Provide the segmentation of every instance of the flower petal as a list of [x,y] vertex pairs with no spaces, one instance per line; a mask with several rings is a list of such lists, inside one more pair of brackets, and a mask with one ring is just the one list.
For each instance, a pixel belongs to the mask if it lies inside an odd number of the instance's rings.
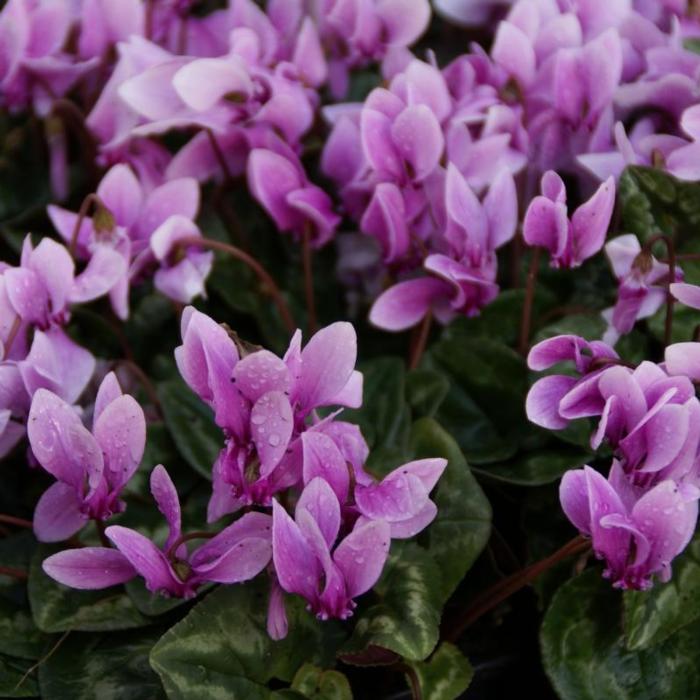
[[101,589],[126,582],[136,576],[136,571],[123,554],[116,550],[104,547],[83,547],[59,552],[45,559],[42,566],[47,575],[62,584],[78,589],[86,590]]

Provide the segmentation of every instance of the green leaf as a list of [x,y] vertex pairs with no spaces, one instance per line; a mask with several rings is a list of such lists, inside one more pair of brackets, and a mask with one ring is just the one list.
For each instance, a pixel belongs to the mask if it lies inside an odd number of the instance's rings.
[[435,371],[421,368],[409,372],[406,378],[406,393],[408,401],[415,417],[424,416],[433,417],[449,391],[449,381],[445,376]]
[[341,640],[338,626],[333,622],[321,624],[305,610],[303,602],[296,597],[286,599],[290,634],[283,640],[274,642],[266,632],[267,586],[252,584],[220,587],[195,606],[184,619],[169,630],[151,651],[151,665],[161,678],[170,699],[205,700],[211,698],[225,698],[233,700],[267,700],[269,692],[265,684],[273,678],[290,682],[301,665],[307,662],[329,667],[333,664],[335,651]]
[[700,698],[700,646],[697,642],[700,634],[700,623],[696,622],[685,627],[651,650],[629,651],[625,648],[621,625],[621,594],[601,577],[600,568],[595,567],[564,584],[555,595],[545,616],[541,630],[541,645],[545,669],[561,700],[600,700],[604,698],[619,700],[657,700],[661,698]]
[[447,375],[451,385],[449,394],[437,413],[437,419],[456,439],[468,459],[476,463],[499,461],[514,455],[520,438],[531,428],[525,417],[523,399],[527,389],[527,371],[523,358],[510,348],[497,341],[487,338],[466,339],[457,337],[447,337],[431,347],[425,364]]
[[28,593],[34,621],[38,628],[45,632],[61,632],[69,630],[84,631],[122,630],[140,627],[149,624],[149,620],[138,611],[122,587],[113,587],[98,591],[85,591],[72,589],[57,583],[45,574],[41,566],[44,559],[55,552],[60,551],[61,547],[42,545],[37,550],[32,559],[28,584]]
[[42,697],[48,700],[93,700],[97,698],[108,700],[159,700],[165,697],[160,681],[149,665],[148,654],[162,631],[159,627],[134,632],[97,635],[79,634],[70,634],[60,644],[54,653],[47,657],[39,668],[39,679]]
[[125,584],[125,588],[129,597],[138,611],[150,617],[156,617],[166,613],[176,608],[187,604],[191,602],[186,599],[174,597],[166,597],[157,593],[153,593],[147,589],[143,581],[140,577],[131,580]]
[[291,688],[310,700],[352,700],[353,696],[350,685],[347,679],[342,673],[331,670],[324,670],[311,664],[304,664],[298,671],[293,680]]
[[476,473],[504,482],[525,486],[537,486],[551,483],[558,480],[567,470],[579,467],[587,463],[592,457],[591,453],[578,450],[561,448],[551,448],[518,455],[515,459],[502,463],[491,465],[475,470]]
[[681,181],[662,170],[648,167],[630,166],[622,174],[619,184],[619,198],[622,209],[622,228],[640,235],[644,239],[661,232],[676,236],[679,242],[686,238],[691,240],[700,225],[700,183]]
[[359,614],[352,637],[341,649],[340,656],[347,663],[363,663],[367,652],[375,647],[392,651],[408,660],[419,661],[427,657],[437,644],[439,631],[441,592],[440,571],[427,551],[414,543],[395,542],[383,573],[374,590],[381,600]]
[[0,653],[26,659],[38,659],[44,647],[46,638],[36,626],[29,612],[23,607],[8,599],[0,598]]
[[624,622],[626,643],[628,648],[632,650],[646,649],[660,643],[681,628],[700,619],[700,537],[695,537],[684,553],[673,562],[673,579],[665,584],[657,583],[651,591],[642,592],[632,591],[624,593]]
[[[414,424],[411,436],[411,443],[415,458],[442,457],[448,460],[448,464],[439,482],[433,498],[438,506],[438,515],[427,531],[428,549],[441,573],[441,602],[445,603],[487,543],[491,527],[491,507],[478,483],[471,473],[466,461],[454,439],[432,419],[424,418]],[[438,589],[438,580],[432,586]]]
[[412,664],[421,689],[422,700],[456,700],[466,691],[470,684],[474,674],[473,669],[467,658],[463,656],[459,649],[450,643],[443,642],[427,661]]
[[224,440],[222,432],[215,424],[211,410],[180,380],[172,380],[158,384],[158,394],[164,413],[164,418],[176,447],[182,456],[195,471],[207,479],[211,480],[212,467],[223,445]]
[[35,674],[33,672],[27,675],[32,666],[32,662],[27,660],[22,660],[8,656],[0,655],[0,697],[7,698],[37,697],[39,692]]

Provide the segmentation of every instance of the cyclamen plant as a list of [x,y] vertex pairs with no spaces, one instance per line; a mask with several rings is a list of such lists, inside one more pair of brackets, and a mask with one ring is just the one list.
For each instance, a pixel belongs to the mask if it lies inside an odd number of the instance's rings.
[[0,695],[114,699],[126,690],[140,697],[399,698],[442,700],[503,697],[525,684],[537,698],[684,697],[700,686],[696,653],[700,482],[700,247],[697,242],[700,194],[700,12],[694,0],[8,0],[0,6],[0,608]]

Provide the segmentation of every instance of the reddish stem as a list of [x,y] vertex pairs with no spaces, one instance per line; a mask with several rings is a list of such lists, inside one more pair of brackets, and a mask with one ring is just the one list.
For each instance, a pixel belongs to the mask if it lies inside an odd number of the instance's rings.
[[297,328],[289,309],[279,288],[272,277],[262,265],[253,257],[236,246],[219,241],[195,236],[190,236],[179,240],[177,244],[180,248],[195,246],[224,252],[248,266],[257,276],[264,286],[265,290],[272,298],[277,308],[283,323],[291,335]]
[[417,330],[417,334],[414,336],[411,348],[409,360],[409,370],[416,369],[419,365],[427,344],[432,324],[432,314],[429,310]]
[[533,305],[541,251],[539,247],[533,248],[527,279],[525,297],[522,313],[519,344],[519,351],[521,355],[525,356],[528,350],[532,316]]
[[33,529],[33,523],[29,520],[13,516],[2,514],[0,514],[0,522],[8,524],[27,529]]
[[305,293],[308,321],[309,335],[315,334],[317,326],[317,320],[314,291],[313,276],[313,250],[311,244],[311,233],[309,225],[305,225],[303,230],[302,239],[302,258]]
[[14,578],[21,580],[25,580],[29,577],[26,571],[12,567],[0,566],[0,575],[2,575]]
[[146,374],[132,359],[120,359],[115,362],[115,365],[120,365],[128,369],[137,379],[142,386],[151,403],[156,409],[160,418],[163,418],[163,412],[155,387]]
[[667,263],[669,267],[669,272],[667,286],[666,313],[664,329],[664,345],[667,346],[671,343],[673,326],[673,316],[675,300],[670,291],[670,286],[675,280],[676,257],[675,248],[673,241],[669,236],[662,234],[658,234],[649,239],[644,246],[644,250],[650,254],[655,243],[659,242],[664,244],[667,250],[668,256]]
[[449,628],[444,637],[449,641],[456,642],[467,628],[486,613],[490,611],[503,601],[537,578],[545,571],[569,556],[582,553],[590,548],[590,542],[582,536],[578,536],[566,544],[553,554],[501,580],[476,597],[465,611]]
[[81,227],[88,213],[91,206],[98,207],[103,206],[101,200],[94,192],[85,197],[80,207],[77,220],[73,230],[69,247],[69,251],[72,257],[75,257],[78,239]]
[[183,535],[176,540],[168,549],[166,556],[168,559],[172,559],[179,547],[186,542],[196,539],[211,539],[219,533],[215,533],[204,531],[193,531],[193,532]]
[[8,359],[13,344],[19,332],[21,325],[21,317],[18,315],[16,315],[10,330],[7,340],[4,345],[4,349],[3,360]]

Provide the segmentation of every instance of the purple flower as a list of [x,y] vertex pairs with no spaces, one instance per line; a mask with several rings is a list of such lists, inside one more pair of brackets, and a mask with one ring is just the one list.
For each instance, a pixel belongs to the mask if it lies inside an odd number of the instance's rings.
[[512,177],[507,170],[501,171],[492,184],[482,204],[456,168],[451,163],[447,172],[444,197],[446,222],[442,252],[430,254],[425,259],[422,267],[433,276],[402,281],[382,293],[375,302],[370,313],[370,321],[379,327],[390,330],[403,330],[416,324],[431,310],[442,323],[447,323],[457,314],[474,315],[496,297],[499,288],[496,282],[496,250],[513,237],[517,223],[517,195]]
[[286,157],[271,150],[261,149],[253,149],[249,156],[247,170],[249,186],[252,193],[272,218],[280,231],[291,231],[299,238],[307,226],[315,246],[320,247],[331,239],[340,219],[333,211],[331,199],[323,190],[309,182],[302,165],[296,157],[291,153]]
[[[606,244],[605,251],[615,276],[619,280],[618,296],[615,306],[604,311],[603,315],[609,326],[603,338],[604,342],[613,345],[620,336],[630,332],[637,320],[650,317],[666,302],[669,266],[656,260],[650,253],[644,252],[636,236],[631,234],[615,238]],[[676,268],[676,279],[682,279],[682,271]]]
[[95,370],[95,360],[91,353],[77,345],[57,326],[44,331],[35,330],[30,349],[27,353],[23,336],[27,328],[20,326],[20,336],[14,341],[8,361],[0,362],[0,458],[5,456],[25,435],[27,418],[33,394],[40,388],[47,389],[72,405],[83,392]]
[[700,309],[700,286],[681,282],[675,282],[671,284],[669,289],[672,296],[681,303],[693,309]]
[[[150,268],[156,267],[155,285],[163,293],[179,302],[188,303],[195,297],[204,294],[204,283],[213,262],[213,255],[190,246],[178,256],[174,255],[177,241],[184,237],[201,236],[193,221],[199,209],[199,187],[192,178],[183,178],[169,181],[149,191],[127,165],[119,164],[111,168],[101,181],[96,193],[100,203],[94,216],[85,218],[76,239],[78,255],[89,260],[88,268],[102,273],[105,286],[109,280],[109,297],[115,312],[122,319],[128,318],[129,284]],[[47,209],[54,226],[67,242],[72,242],[79,215],[52,205]]]
[[94,408],[92,432],[87,430],[75,410],[50,390],[40,388],[34,393],[27,425],[28,436],[34,455],[41,466],[58,480],[44,493],[37,504],[33,520],[36,537],[41,541],[51,542],[67,539],[77,532],[89,519],[104,520],[125,508],[119,497],[121,491],[137,468],[143,455],[146,436],[144,412],[131,396],[123,395],[115,375],[111,372],[104,379],[99,389]]
[[370,589],[379,578],[388,554],[391,536],[389,523],[381,520],[357,523],[350,533],[336,545],[341,523],[341,508],[334,491],[322,477],[316,477],[305,488],[296,506],[295,519],[291,518],[277,501],[273,501],[273,559],[280,586],[287,592],[300,595],[308,601],[310,609],[321,619],[336,617],[344,619],[352,615],[355,604],[353,599]]
[[672,559],[683,551],[693,535],[697,519],[700,493],[696,487],[666,479],[647,491],[641,491],[629,485],[621,467],[614,461],[609,480],[589,467],[567,472],[563,477],[560,488],[561,504],[568,518],[583,534],[590,537],[596,556],[606,562],[605,577],[611,579],[616,588],[646,590],[651,587],[654,574],[663,582],[670,580]]
[[[340,448],[325,433],[308,439],[304,450],[301,435],[313,426],[308,423],[316,408],[333,405],[358,407],[362,398],[362,377],[354,368],[356,357],[356,338],[354,330],[349,323],[336,323],[316,333],[302,350],[300,332],[296,333],[283,360],[265,349],[242,356],[226,330],[203,314],[189,307],[182,315],[182,344],[175,352],[177,364],[185,381],[214,411],[217,424],[225,431],[226,444],[213,468],[214,487],[208,514],[210,522],[249,503],[268,504],[273,493],[296,484],[311,467],[307,463],[312,459],[311,442],[323,441],[327,452],[334,449],[334,462],[347,479],[347,468]],[[323,425],[317,425],[317,431],[324,431]]]
[[549,171],[543,175],[541,186],[542,195],[534,198],[528,207],[523,224],[523,236],[528,245],[545,247],[550,253],[552,267],[576,267],[595,254],[602,248],[611,218],[615,201],[615,182],[611,177],[599,187],[592,197],[577,208],[570,220],[567,213],[565,184],[554,171]]
[[605,439],[611,445],[621,466],[635,485],[648,487],[665,479],[694,483],[698,482],[697,458],[700,445],[700,405],[691,382],[684,376],[671,376],[661,367],[647,361],[633,369],[618,364],[613,351],[602,343],[590,344],[574,336],[560,336],[538,344],[531,351],[527,362],[532,369],[544,369],[563,360],[576,358],[581,379],[562,375],[552,375],[538,380],[531,389],[526,400],[526,410],[529,419],[538,425],[554,430],[566,427],[570,420],[587,417],[599,417],[598,425],[591,437],[591,446],[596,450]]
[[266,567],[271,558],[271,517],[261,513],[248,513],[190,553],[181,531],[181,514],[178,494],[165,468],[160,464],[151,473],[151,492],[169,527],[168,537],[162,549],[140,533],[122,526],[109,526],[105,532],[117,549],[87,547],[59,552],[43,561],[44,572],[61,583],[78,589],[98,589],[124,582],[138,575],[143,576],[147,588],[152,592],[168,596],[191,597],[203,583],[210,582],[233,584],[251,579]]
[[43,239],[34,249],[28,235],[24,241],[19,267],[7,267],[0,271],[3,279],[4,295],[15,316],[24,323],[46,330],[52,325],[64,325],[70,317],[69,305],[74,302],[83,303],[97,298],[108,292],[123,271],[124,265],[120,258],[111,256],[109,251],[100,251],[85,269],[76,278],[74,262],[65,248],[48,237]]
[[416,460],[406,464],[389,473],[381,482],[375,482],[362,472],[355,470],[357,481],[354,492],[356,506],[362,517],[360,521],[383,520],[389,523],[391,538],[407,539],[416,535],[431,523],[437,514],[437,506],[429,497],[429,492],[433,489],[447,465],[447,460],[440,458]]

